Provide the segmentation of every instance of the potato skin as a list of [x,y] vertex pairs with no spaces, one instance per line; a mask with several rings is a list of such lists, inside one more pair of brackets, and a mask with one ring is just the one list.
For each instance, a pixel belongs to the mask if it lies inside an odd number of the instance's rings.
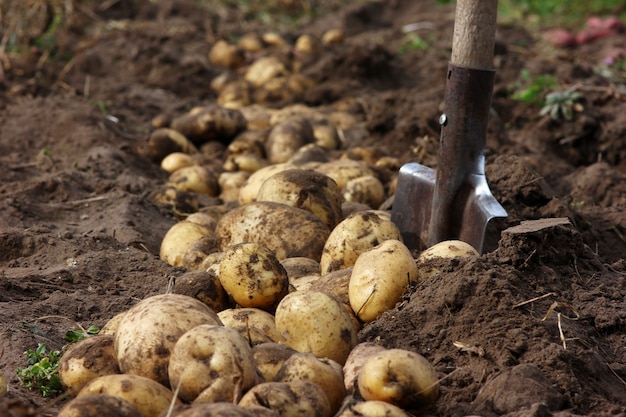
[[123,399],[113,395],[103,394],[86,394],[73,399],[66,403],[60,411],[57,417],[100,417],[105,416],[128,417],[143,417],[141,413],[133,406],[128,402]]
[[281,417],[332,417],[331,409],[328,398],[322,389],[314,383],[307,381],[292,381],[290,382],[267,382],[256,385],[243,396],[239,403],[240,406],[250,409],[261,406],[278,412]]
[[169,264],[175,266],[182,266],[185,261],[185,255],[195,242],[205,238],[214,236],[214,231],[207,227],[196,223],[186,221],[182,221],[172,225],[163,238],[161,243],[160,252],[160,258]]
[[245,242],[253,242],[262,243],[274,252],[279,261],[289,257],[307,257],[319,261],[326,240],[330,233],[327,225],[314,215],[304,210],[278,203],[257,201],[238,207],[225,214],[219,222],[215,232],[220,240],[220,246],[222,251],[235,244]]
[[227,143],[246,128],[246,121],[241,112],[223,107],[218,105],[212,105],[193,109],[189,112],[183,115],[177,117],[172,120],[171,127],[185,136],[194,144],[199,145],[211,141],[219,141],[223,143]]
[[365,416],[370,417],[410,417],[411,415],[395,405],[382,401],[371,400],[369,401],[362,401],[349,405],[339,414],[335,417],[361,417]]
[[174,293],[189,296],[197,299],[207,305],[209,308],[217,313],[231,307],[231,302],[227,293],[223,288],[217,276],[209,271],[199,271],[189,271],[176,278],[174,290]]
[[170,417],[254,417],[254,414],[248,410],[235,404],[226,402],[221,402],[217,403],[200,403],[181,406],[174,410]]
[[200,301],[194,298],[178,294],[161,294],[146,298],[129,309],[120,321],[115,337],[115,349],[121,372],[147,377],[169,387],[169,380],[167,370],[170,353],[179,337],[194,327],[203,324],[223,325],[216,313]]
[[270,342],[257,345],[252,348],[253,354],[258,371],[266,382],[272,382],[280,370],[284,362],[292,355],[298,352],[297,350],[285,344],[281,343]]
[[272,128],[265,144],[267,159],[273,164],[283,163],[287,162],[298,149],[308,144],[315,142],[314,132],[311,124],[305,117],[299,116],[295,116],[280,123]]
[[276,327],[274,316],[270,313],[261,309],[255,308],[230,308],[222,311],[218,312],[218,316],[225,327],[236,328],[239,326],[248,326],[256,328],[264,332],[273,342],[280,342],[281,337]]
[[385,350],[383,346],[373,342],[362,342],[355,346],[350,353],[343,367],[344,380],[344,384],[348,393],[353,394],[357,383],[357,379],[361,368],[368,358]]
[[81,389],[91,380],[103,375],[116,374],[120,373],[114,348],[114,336],[110,335],[96,335],[83,339],[71,345],[63,354],[59,362],[59,376],[63,385],[68,393],[72,396],[76,396]]

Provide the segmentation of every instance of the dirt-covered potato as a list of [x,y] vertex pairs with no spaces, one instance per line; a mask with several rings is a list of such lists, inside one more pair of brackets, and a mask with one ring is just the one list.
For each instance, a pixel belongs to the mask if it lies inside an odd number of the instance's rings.
[[281,60],[273,56],[267,56],[265,57],[261,57],[251,64],[244,75],[244,79],[257,88],[261,87],[272,79],[279,77],[288,75],[289,72]]
[[362,342],[355,346],[350,353],[343,367],[344,383],[348,394],[353,394],[356,387],[358,376],[361,368],[367,359],[375,354],[382,352],[385,348],[381,345],[373,342]]
[[219,141],[223,143],[228,143],[238,134],[246,129],[246,120],[238,110],[230,109],[215,104],[210,106],[195,108],[187,113],[177,117],[172,120],[171,127],[185,136],[196,145],[211,141]]
[[[117,374],[115,375],[107,375],[96,378],[87,383],[79,393],[76,398],[102,394],[114,396],[128,403],[133,407],[140,412],[143,417],[159,417],[163,411],[168,409],[174,397],[173,392],[163,385],[149,378],[137,375],[123,374]],[[181,403],[176,398],[175,403]]]
[[261,407],[268,408],[277,412],[280,417],[331,417],[332,413],[329,401],[324,392],[320,387],[313,383],[308,381],[292,381],[290,382],[267,382],[256,385],[245,394],[240,401],[239,405],[245,408],[250,409],[254,407]]
[[178,169],[171,174],[167,180],[167,184],[179,190],[187,192],[191,192],[213,196],[219,195],[219,187],[218,180],[219,172],[209,167],[200,165],[189,165]]
[[105,394],[86,394],[73,399],[66,403],[60,411],[57,417],[100,417],[104,416],[127,417],[144,417],[139,411],[127,401],[117,396]]
[[402,349],[386,349],[368,358],[361,368],[357,381],[360,394],[366,400],[375,400],[384,401],[403,408],[409,408],[418,410],[426,408],[435,402],[439,394],[439,384],[436,372],[428,360],[418,353]]
[[243,393],[255,384],[257,376],[252,351],[248,343],[238,331],[226,327],[206,324],[197,326],[182,335],[175,344],[169,359],[168,371],[170,386],[178,388],[178,397],[187,402],[237,402]]
[[114,348],[114,336],[110,335],[96,335],[83,339],[71,345],[63,354],[59,362],[59,377],[67,393],[73,397],[90,381],[100,376],[120,373]]
[[230,308],[218,312],[218,316],[225,327],[234,328],[241,326],[254,327],[264,332],[273,342],[280,342],[281,340],[280,334],[276,327],[274,316],[269,312],[256,308]]
[[198,159],[188,154],[181,152],[172,152],[163,158],[161,162],[161,168],[165,171],[171,174],[179,169],[193,165],[199,163]]
[[459,240],[446,240],[438,243],[428,248],[419,254],[416,261],[418,270],[418,280],[423,281],[432,277],[440,272],[439,267],[435,264],[447,259],[453,259],[459,257],[463,258],[478,257],[480,256],[477,250],[467,243]]
[[334,150],[341,149],[342,145],[341,139],[336,127],[327,119],[314,120],[312,123],[315,141],[316,144],[327,150]]
[[191,244],[183,256],[180,266],[188,270],[205,270],[204,263],[207,257],[219,251],[219,242],[215,236],[206,236],[197,240]]
[[183,219],[187,214],[195,212],[199,209],[200,205],[199,199],[197,194],[182,191],[170,185],[161,185],[149,194],[148,199],[158,206],[164,207],[174,213],[178,219]]
[[189,296],[199,300],[205,304],[219,316],[219,312],[231,307],[230,299],[227,293],[223,288],[217,275],[208,271],[200,270],[188,271],[175,279],[174,293]]
[[103,326],[98,334],[101,335],[110,335],[114,336],[117,331],[118,326],[126,311],[122,311],[114,316],[106,322],[104,326]]
[[342,221],[333,229],[325,243],[320,262],[322,274],[353,266],[360,254],[374,247],[386,240],[393,239],[402,241],[402,236],[397,226],[391,221],[390,217],[381,212],[373,210],[355,212]]
[[273,310],[280,300],[288,293],[289,283],[287,274],[272,250],[260,243],[252,242],[234,244],[225,250],[220,262],[219,275],[220,282],[236,303],[243,307],[250,307],[268,310]]
[[169,264],[175,266],[182,266],[184,262],[183,260],[187,252],[195,242],[203,238],[216,236],[214,230],[199,224],[187,221],[181,221],[173,225],[166,233],[161,243],[160,252],[160,258]]
[[371,401],[362,401],[350,404],[342,410],[342,412],[335,417],[361,417],[365,416],[370,417],[411,417],[411,415],[399,407],[383,401],[369,400]]
[[253,88],[250,83],[242,79],[238,79],[227,82],[221,87],[216,102],[225,108],[239,110],[251,104],[253,92]]
[[235,172],[222,172],[218,178],[218,183],[220,190],[219,198],[226,202],[237,202],[239,197],[239,193],[242,186],[250,177],[250,172],[242,171]]
[[282,171],[297,168],[296,165],[285,163],[281,164],[270,165],[255,172],[247,179],[241,187],[239,193],[238,202],[242,205],[256,201],[259,190],[264,182],[270,177]]
[[310,143],[314,143],[315,139],[312,126],[310,122],[306,117],[300,116],[294,116],[274,126],[269,134],[265,145],[267,157],[271,164],[286,163],[298,149]]
[[189,405],[184,405],[174,409],[172,413],[161,417],[255,417],[255,414],[244,408],[232,403],[226,402],[220,402],[216,403],[196,403]]
[[380,180],[373,176],[363,176],[348,181],[345,185],[342,191],[343,198],[347,201],[356,202],[365,204],[374,209],[378,209],[385,200],[385,194],[384,187]]
[[325,32],[322,36],[321,40],[324,45],[338,44],[344,41],[344,33],[342,29],[338,28],[332,28]]
[[237,45],[242,49],[249,52],[260,52],[265,48],[265,44],[262,38],[258,33],[250,32],[245,34],[238,40]]
[[298,278],[310,275],[319,275],[320,267],[319,262],[309,258],[301,257],[295,257],[291,258],[282,259],[281,263],[285,269],[289,278],[290,282]]
[[177,294],[160,294],[143,299],[128,310],[120,321],[115,337],[115,350],[121,372],[144,376],[167,386],[169,382],[167,370],[170,353],[179,337],[192,328],[202,324],[223,325],[216,313],[199,300],[188,296]]
[[147,141],[139,145],[138,149],[138,153],[156,163],[159,163],[168,155],[175,152],[181,152],[187,154],[198,154],[198,148],[182,134],[174,129],[166,128],[160,128],[153,131],[148,137]]
[[341,206],[343,199],[336,183],[329,177],[316,171],[297,169],[291,169],[279,172],[266,179],[260,187],[257,197],[257,201],[270,201],[296,207],[310,212],[320,219],[332,230],[342,219]]
[[275,376],[274,381],[280,382],[301,381],[309,381],[314,383],[323,389],[329,400],[332,413],[336,413],[339,409],[346,395],[342,366],[330,359],[326,358],[319,358],[311,353],[298,352],[290,356],[283,364],[277,375]]
[[276,326],[286,344],[301,352],[309,352],[314,354],[318,357],[325,357],[333,360],[343,365],[350,351],[357,344],[357,331],[348,312],[338,300],[320,291],[297,291],[289,294],[278,304],[275,314]]
[[335,160],[322,164],[316,168],[316,170],[334,179],[340,190],[343,190],[348,182],[353,179],[366,176],[374,176],[375,174],[367,165],[367,164],[361,161],[346,159],[341,159],[339,160]]
[[270,342],[253,346],[252,350],[258,372],[263,378],[265,382],[273,382],[275,377],[281,369],[283,363],[292,355],[298,352],[297,350],[285,344],[281,343]]
[[215,232],[220,241],[220,247],[224,250],[233,245],[244,242],[254,242],[263,244],[274,253],[279,261],[289,257],[307,257],[319,261],[326,240],[330,233],[327,225],[314,215],[307,211],[278,203],[257,201],[236,208],[225,214],[219,221]]
[[349,284],[349,298],[351,307],[359,319],[365,322],[371,322],[384,312],[394,307],[400,300],[411,284],[418,280],[418,270],[414,259],[410,251],[401,241],[390,239],[371,249],[360,254],[354,265]]
[[214,65],[229,69],[236,69],[244,65],[245,61],[245,57],[242,49],[240,49],[237,45],[233,45],[223,40],[217,40],[212,47],[208,56],[209,62]]
[[313,165],[317,166],[319,164],[327,162],[330,160],[329,152],[324,148],[314,143],[310,143],[301,147],[291,156],[287,162],[297,166],[301,168],[306,165],[309,170],[308,166]]
[[352,271],[352,267],[349,267],[322,275],[310,284],[310,289],[327,293],[340,301],[347,306],[351,311],[349,300],[349,284]]

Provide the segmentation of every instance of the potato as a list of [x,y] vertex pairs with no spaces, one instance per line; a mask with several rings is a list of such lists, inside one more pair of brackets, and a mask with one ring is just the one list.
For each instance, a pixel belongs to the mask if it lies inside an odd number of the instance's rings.
[[220,216],[209,212],[203,211],[201,212],[196,212],[189,215],[185,218],[185,221],[197,224],[202,226],[210,230],[215,230],[217,223],[217,219]]
[[219,198],[226,202],[237,202],[239,195],[240,189],[250,176],[250,172],[242,171],[236,172],[222,172],[218,178],[218,183],[220,190]]
[[289,283],[286,271],[282,266],[273,251],[261,243],[251,242],[234,244],[226,249],[220,262],[219,277],[223,287],[231,296],[235,302],[243,307],[251,307],[269,310],[273,310],[280,300],[287,294]]
[[229,296],[222,286],[217,275],[207,271],[188,271],[175,279],[174,293],[192,297],[202,302],[219,315],[220,311],[230,308],[231,304]]
[[59,362],[59,377],[67,393],[73,397],[90,381],[100,376],[120,373],[114,348],[114,341],[115,339],[113,335],[95,335],[90,337],[83,339],[71,345],[63,354]]
[[172,152],[163,158],[161,162],[161,168],[170,174],[181,168],[190,166],[196,164],[197,161],[190,155],[180,152]]
[[439,395],[439,384],[436,372],[428,360],[418,353],[402,349],[387,349],[368,358],[361,368],[358,378],[358,388],[360,393],[365,400],[375,400],[384,401],[403,408],[422,410],[433,404]]
[[383,242],[379,245],[360,254],[354,265],[349,284],[349,295],[350,305],[359,319],[365,322],[371,322],[384,312],[391,309],[401,300],[402,296],[407,290],[410,285],[418,280],[418,270],[414,259],[409,249],[400,241],[391,239]]
[[333,229],[325,243],[320,262],[322,274],[353,266],[360,254],[386,240],[394,239],[402,241],[402,237],[398,228],[383,211],[368,210],[353,213],[341,222]]
[[240,326],[234,326],[231,328],[241,334],[244,339],[245,339],[249,346],[253,347],[260,344],[270,343],[275,341],[271,338],[262,330],[256,327],[252,326],[238,325]]
[[102,394],[86,394],[73,399],[66,403],[60,411],[57,417],[100,417],[105,416],[128,417],[142,417],[141,413],[127,401],[114,395]]
[[254,172],[242,186],[239,193],[238,203],[242,205],[256,201],[259,190],[264,181],[275,174],[285,170],[297,168],[296,165],[285,163],[281,164],[270,165],[255,172]]
[[139,145],[137,151],[141,155],[156,163],[160,163],[168,155],[175,152],[181,152],[187,154],[198,154],[198,148],[182,134],[174,129],[164,128],[159,128],[152,132],[148,137],[147,141]]
[[365,176],[375,176],[374,172],[364,162],[347,159],[343,160],[335,160],[320,165],[316,170],[334,179],[340,190],[343,190],[348,182],[353,179]]
[[274,126],[270,132],[265,145],[267,157],[271,164],[285,163],[298,149],[307,144],[315,142],[315,139],[312,126],[308,119],[302,116],[294,116]]
[[167,185],[170,185],[181,191],[198,193],[201,194],[206,194],[210,196],[217,196],[219,192],[218,177],[219,173],[214,170],[206,166],[194,165],[179,168],[170,175],[167,181]]
[[215,236],[207,236],[199,239],[192,243],[184,254],[180,266],[188,270],[205,270],[204,266],[204,262],[207,257],[214,253],[219,252],[219,242]]
[[223,40],[218,40],[212,47],[208,56],[209,62],[214,65],[230,69],[236,69],[244,65],[245,61],[245,57],[243,51],[236,45],[232,45]]
[[329,176],[310,170],[290,169],[279,172],[266,179],[260,187],[257,197],[257,201],[270,201],[296,207],[310,212],[320,219],[332,230],[342,219],[341,206],[343,199],[335,182]]
[[411,417],[411,414],[396,406],[383,401],[376,401],[372,400],[370,401],[362,401],[350,404],[340,413],[335,417],[361,417],[365,416],[370,417]]
[[111,318],[107,322],[101,329],[98,335],[110,335],[114,336],[117,331],[118,326],[126,311],[122,311]]
[[336,127],[327,119],[323,119],[319,120],[316,120],[312,122],[315,140],[315,143],[325,149],[332,150],[336,150],[342,148],[342,142]]
[[288,163],[295,165],[303,169],[310,169],[308,168],[303,168],[303,166],[308,165],[315,164],[315,166],[329,161],[328,151],[322,147],[314,143],[310,143],[301,147],[291,156],[287,162]]
[[182,266],[184,257],[186,253],[195,242],[203,238],[215,236],[215,232],[209,228],[192,222],[182,221],[173,225],[166,233],[161,243],[160,252],[160,258],[169,264],[175,266]]
[[176,342],[181,335],[198,325],[204,324],[223,325],[216,313],[200,301],[188,296],[177,294],[162,294],[145,298],[129,309],[121,320],[116,333],[114,346],[121,372],[147,377],[167,386],[169,382],[167,370],[170,353]]
[[289,92],[298,97],[302,97],[308,90],[315,86],[315,81],[309,77],[299,73],[295,73],[288,76],[286,81],[287,83],[287,88]]
[[327,293],[340,301],[344,304],[351,310],[349,299],[349,294],[348,287],[353,268],[349,267],[319,276],[316,280],[311,283],[310,289]]
[[262,331],[274,342],[281,342],[281,337],[276,327],[274,316],[269,312],[256,308],[230,308],[218,312],[218,316],[225,327],[234,328],[241,326],[253,327]]
[[273,56],[267,56],[265,57],[261,57],[251,64],[244,75],[244,79],[257,88],[261,87],[273,78],[288,75],[288,71],[284,64],[277,58]]
[[459,240],[446,240],[438,243],[420,253],[416,261],[417,264],[419,281],[423,281],[432,277],[441,271],[433,262],[433,260],[452,259],[459,257],[465,258],[474,257],[479,257],[480,255],[477,250],[467,243]]
[[248,410],[235,404],[226,402],[220,402],[218,403],[197,403],[197,404],[181,406],[174,410],[172,414],[165,417],[254,417],[254,414]]
[[320,291],[297,291],[291,293],[283,298],[276,308],[275,317],[276,326],[286,344],[301,352],[309,352],[314,354],[318,357],[325,357],[333,360],[343,365],[351,349],[357,344],[357,331],[347,311],[338,300]]
[[250,32],[252,33],[247,33],[242,36],[237,43],[237,46],[246,51],[251,52],[259,52],[263,50],[265,46],[264,42],[260,35]]
[[178,388],[178,397],[184,401],[190,402],[195,400],[201,402],[237,402],[243,393],[256,383],[256,370],[251,348],[247,342],[239,332],[226,327],[206,324],[197,326],[183,334],[174,345],[169,361],[168,372],[170,386]]
[[322,389],[314,383],[307,381],[293,381],[289,382],[267,382],[256,385],[245,394],[240,401],[239,405],[245,408],[262,407],[277,411],[281,417],[331,417],[332,413],[328,398]]
[[272,113],[270,120],[270,125],[275,126],[295,117],[304,117],[312,119],[316,111],[316,109],[310,107],[304,104],[300,103],[290,105],[286,106]]
[[228,82],[221,87],[216,102],[225,108],[236,110],[240,110],[245,107],[251,104],[253,100],[252,97],[254,91],[250,83],[241,79],[237,79]]
[[282,259],[281,264],[285,269],[290,281],[292,281],[298,278],[309,275],[319,275],[320,267],[319,262],[309,258],[301,257],[295,257],[291,258]]
[[242,171],[246,172],[253,173],[269,165],[269,162],[264,158],[254,154],[251,153],[247,154],[230,155],[224,163],[224,169],[228,171]]
[[297,350],[287,345],[280,343],[270,342],[253,346],[252,350],[258,372],[263,378],[265,382],[269,382],[273,381],[275,377],[281,369],[283,363],[292,355],[298,352]]
[[274,381],[280,382],[301,381],[309,381],[314,383],[324,390],[330,404],[332,413],[335,414],[339,409],[346,395],[346,390],[344,384],[342,366],[330,359],[326,358],[319,358],[311,353],[298,352],[290,356],[283,364]]
[[383,184],[381,183],[379,179],[373,176],[363,176],[348,181],[344,186],[342,194],[345,201],[357,202],[360,203],[365,204],[374,209],[377,209],[385,200],[385,193]]
[[240,108],[239,110],[243,115],[247,122],[247,126],[248,132],[256,131],[261,132],[266,132],[271,126],[270,122],[272,115],[276,110],[267,107],[259,104],[252,104]]
[[220,240],[220,246],[223,251],[235,244],[243,242],[250,242],[261,243],[274,252],[279,261],[288,257],[306,257],[316,260],[320,259],[321,253],[325,242],[330,233],[327,225],[314,215],[304,210],[278,203],[257,201],[238,207],[225,214],[218,223],[215,233]]
[[361,368],[367,359],[375,354],[382,352],[385,348],[381,345],[373,342],[362,342],[355,346],[350,353],[343,367],[344,383],[348,394],[353,394],[356,387],[358,376]]
[[337,44],[342,43],[344,38],[344,33],[342,29],[337,28],[333,28],[325,32],[322,36],[322,42],[324,45]]
[[189,112],[173,119],[171,127],[179,132],[189,139],[193,144],[198,145],[211,141],[216,140],[223,143],[227,143],[246,128],[246,121],[241,112],[215,104],[214,105],[193,109]]
[[319,39],[310,34],[304,34],[299,36],[296,40],[294,45],[294,49],[296,53],[312,54],[316,54],[320,52],[321,47],[321,43]]
[[275,47],[283,47],[288,45],[287,41],[279,34],[275,32],[267,32],[262,35],[262,39],[267,45]]
[[256,103],[270,103],[280,101],[284,101],[292,99],[293,93],[289,90],[288,79],[286,76],[278,76],[268,80],[261,86],[256,89],[253,93],[253,101]]
[[185,214],[192,213],[198,210],[200,206],[200,203],[197,194],[185,192],[170,185],[164,185],[151,192],[148,199],[158,206],[165,207],[176,215],[179,219],[183,218]]
[[[125,401],[141,413],[142,417],[159,417],[163,411],[168,409],[174,397],[173,392],[161,384],[151,379],[139,375],[121,374],[107,375],[96,378],[87,383],[79,393],[76,398],[100,394],[111,395]],[[180,403],[177,399],[175,403]]]

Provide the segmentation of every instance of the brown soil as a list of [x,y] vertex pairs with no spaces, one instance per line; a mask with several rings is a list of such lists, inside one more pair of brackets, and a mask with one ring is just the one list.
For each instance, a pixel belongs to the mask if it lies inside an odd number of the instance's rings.
[[[626,415],[626,215],[626,106],[623,79],[610,80],[593,71],[607,55],[622,46],[623,37],[608,37],[576,49],[556,50],[520,27],[503,25],[498,27],[497,77],[488,137],[487,174],[493,193],[510,215],[496,225],[504,232],[492,251],[476,260],[440,264],[441,274],[417,287],[401,304],[361,330],[360,339],[418,351],[432,361],[442,379],[440,399],[427,413],[434,416],[515,416]],[[59,350],[73,322],[100,326],[144,297],[166,291],[169,280],[185,272],[158,259],[161,237],[177,220],[168,209],[154,205],[147,196],[167,179],[166,172],[136,152],[155,116],[180,114],[194,106],[216,100],[209,82],[224,70],[209,65],[207,54],[217,38],[233,39],[260,26],[235,9],[197,10],[195,1],[139,2],[130,1],[107,2],[107,7],[79,7],[56,33],[53,54],[35,48],[3,60],[4,74],[0,73],[0,279],[1,370],[9,379],[10,391],[0,410],[23,408],[25,415],[54,415],[66,400],[43,398],[19,385],[15,369],[26,366],[23,352],[42,343]],[[355,97],[362,105],[363,129],[347,137],[349,146],[374,146],[383,154],[436,167],[439,126],[455,9],[432,2],[391,1],[335,8],[332,1],[325,12],[284,34],[291,41],[302,32],[320,36],[327,28],[340,27],[347,33],[344,43],[324,48],[317,60],[305,62],[301,71],[315,81],[315,86],[300,98],[272,104],[275,108],[299,101],[312,106],[326,106]],[[511,90],[523,67],[535,75],[552,74],[567,85],[578,84],[583,100],[572,121],[557,121],[538,115],[539,109],[511,99]],[[399,53],[403,24],[425,22],[420,34],[430,48]]]

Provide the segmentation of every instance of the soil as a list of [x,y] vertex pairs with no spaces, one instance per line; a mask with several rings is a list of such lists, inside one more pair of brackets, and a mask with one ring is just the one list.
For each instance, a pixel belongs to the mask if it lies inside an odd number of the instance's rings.
[[[626,79],[597,72],[606,58],[623,49],[623,35],[611,36],[572,48],[558,49],[521,26],[502,23],[498,27],[495,59],[496,79],[489,126],[486,171],[491,190],[509,216],[495,223],[498,233],[491,236],[490,250],[478,259],[436,264],[441,273],[417,286],[398,306],[362,328],[358,339],[416,351],[431,361],[442,379],[440,399],[425,414],[435,416],[626,416],[626,140]],[[61,349],[67,329],[102,325],[143,298],[166,291],[170,280],[186,272],[159,260],[160,240],[177,219],[168,208],[156,205],[149,196],[168,179],[165,171],[138,152],[158,115],[170,117],[217,99],[210,82],[225,69],[211,65],[206,57],[217,39],[238,39],[243,33],[268,30],[243,9],[220,7],[199,9],[195,0],[147,2],[127,0],[78,6],[56,31],[52,50],[33,46],[19,54],[3,55],[0,83],[0,286],[1,372],[8,377],[10,389],[0,408],[24,415],[55,415],[67,398],[45,398],[21,385],[15,371],[26,364],[24,352],[44,342],[51,349]],[[300,71],[316,83],[307,93],[266,104],[277,109],[296,102],[323,109],[347,102],[359,103],[360,129],[346,133],[346,148],[371,147],[402,162],[414,161],[436,168],[439,128],[455,9],[429,1],[385,1],[341,5],[335,2],[319,2],[320,11],[282,31],[289,43],[304,33],[320,36],[331,27],[345,30],[344,42],[324,47],[315,60],[303,60]],[[539,115],[539,108],[511,98],[523,67],[533,76],[551,74],[565,86],[575,86],[582,97],[570,121]],[[420,22],[419,35],[429,47],[403,50],[403,25]],[[220,203],[212,198],[203,205]]]

